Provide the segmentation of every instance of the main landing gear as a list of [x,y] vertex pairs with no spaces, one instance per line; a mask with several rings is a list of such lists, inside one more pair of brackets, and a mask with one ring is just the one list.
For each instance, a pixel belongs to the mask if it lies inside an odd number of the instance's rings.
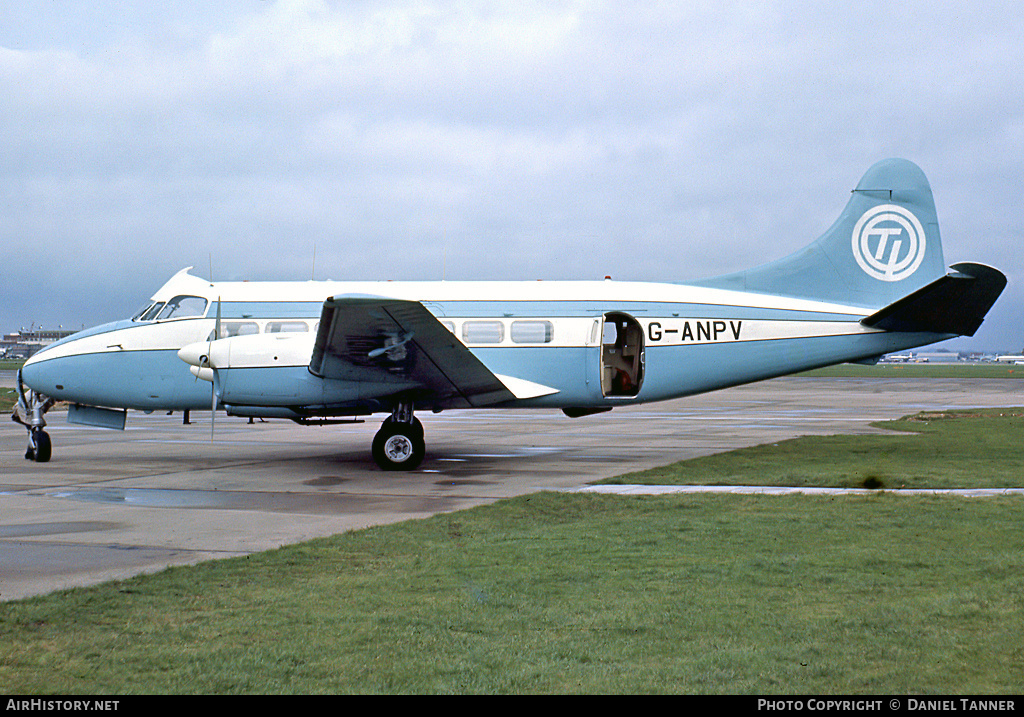
[[25,458],[37,462],[47,462],[51,459],[52,448],[50,437],[44,429],[46,425],[44,415],[55,402],[53,398],[48,398],[33,390],[27,391],[23,384],[20,369],[17,377],[18,399],[12,416],[12,420],[26,427],[29,433],[29,440]]
[[390,471],[413,470],[421,463],[425,452],[424,434],[422,424],[413,414],[413,404],[404,402],[398,404],[393,411],[391,416],[385,420],[372,442],[372,455],[379,468]]

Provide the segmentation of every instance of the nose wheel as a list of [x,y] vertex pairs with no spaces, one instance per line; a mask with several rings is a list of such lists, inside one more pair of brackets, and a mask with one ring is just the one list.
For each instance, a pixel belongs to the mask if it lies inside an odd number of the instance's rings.
[[52,451],[52,447],[49,435],[43,429],[46,424],[44,415],[55,402],[54,399],[46,397],[34,390],[27,390],[22,381],[21,371],[19,370],[17,376],[18,399],[11,417],[13,421],[25,426],[29,433],[29,440],[25,455],[26,459],[41,463],[50,461]]
[[423,427],[419,420],[412,416],[411,407],[401,407],[396,409],[392,416],[385,420],[373,440],[372,453],[374,460],[381,469],[388,471],[414,470],[422,461],[425,453],[425,445]]
[[30,431],[29,445],[26,451],[25,458],[31,460],[42,463],[50,461],[52,447],[49,435],[44,431],[40,429]]

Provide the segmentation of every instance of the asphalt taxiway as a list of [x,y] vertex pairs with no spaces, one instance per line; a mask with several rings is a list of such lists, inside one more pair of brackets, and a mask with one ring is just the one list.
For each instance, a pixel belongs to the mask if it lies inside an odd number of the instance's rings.
[[70,426],[59,411],[48,415],[54,458],[42,465],[25,460],[26,431],[6,418],[0,425],[0,601],[159,570],[167,566],[247,554],[320,536],[456,510],[538,490],[576,490],[596,480],[692,457],[803,435],[875,432],[869,423],[927,410],[963,407],[1024,405],[1024,380],[998,380],[784,378],[670,402],[617,409],[608,413],[572,420],[555,411],[459,411],[419,415],[425,427],[428,454],[418,471],[386,474],[370,458],[370,442],[382,417],[351,425],[305,428],[286,421],[255,422],[218,415],[212,441],[209,412],[194,412],[191,425],[184,425],[180,415],[130,413],[126,432]]

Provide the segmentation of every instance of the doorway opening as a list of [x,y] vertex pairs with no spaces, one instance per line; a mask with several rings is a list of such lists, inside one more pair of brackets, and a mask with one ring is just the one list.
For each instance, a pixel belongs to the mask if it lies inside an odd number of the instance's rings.
[[641,388],[644,376],[644,333],[638,321],[628,314],[620,312],[612,312],[604,315],[603,333],[601,352],[601,378],[602,392],[605,397],[628,397],[637,395]]

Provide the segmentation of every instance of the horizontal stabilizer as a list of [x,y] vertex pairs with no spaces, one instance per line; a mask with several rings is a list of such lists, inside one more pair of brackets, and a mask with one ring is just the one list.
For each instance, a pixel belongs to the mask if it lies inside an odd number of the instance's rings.
[[982,323],[985,316],[1005,287],[1006,277],[996,269],[976,263],[962,263],[951,266],[952,272],[885,307],[861,321],[864,326],[898,332],[922,332],[973,336]]

